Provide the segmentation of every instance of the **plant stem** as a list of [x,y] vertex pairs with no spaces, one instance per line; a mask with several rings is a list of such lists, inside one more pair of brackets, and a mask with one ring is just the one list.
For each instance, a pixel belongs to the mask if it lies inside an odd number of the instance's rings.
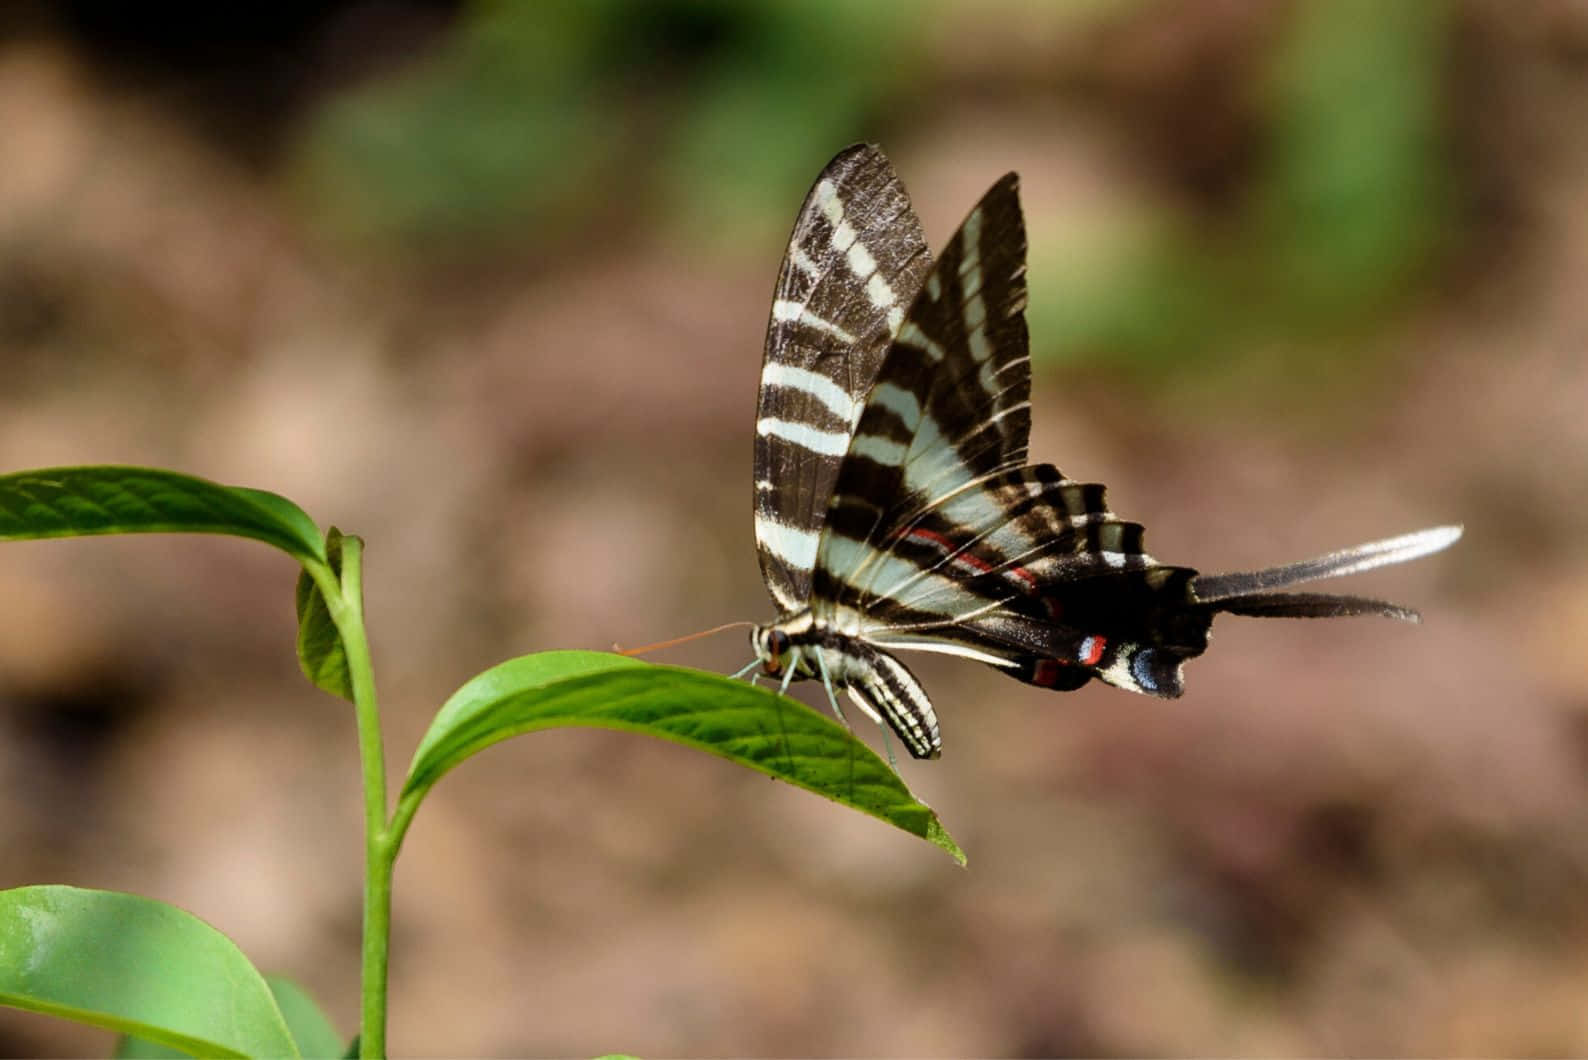
[[363,618],[361,576],[362,540],[348,535],[341,542],[341,581],[339,587],[326,569],[324,578],[314,573],[343,644],[353,693],[365,800],[366,861],[362,951],[361,1006],[359,1054],[364,1058],[384,1058],[386,1024],[392,876],[397,851],[387,828],[387,798],[383,744],[371,659]]
[[407,830],[420,803],[431,787],[428,784],[421,788],[400,793],[387,833],[387,838],[393,862],[399,852]]

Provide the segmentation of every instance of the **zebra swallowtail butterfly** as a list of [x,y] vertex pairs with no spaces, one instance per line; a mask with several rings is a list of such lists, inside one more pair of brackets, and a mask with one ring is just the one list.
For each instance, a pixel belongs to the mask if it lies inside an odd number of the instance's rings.
[[1429,529],[1268,570],[1210,576],[1158,562],[1144,551],[1142,526],[1120,519],[1106,507],[1103,486],[1069,479],[1051,465],[1025,463],[1030,420],[1024,225],[1013,172],[992,186],[933,263],[903,186],[878,148],[859,144],[840,153],[822,172],[799,212],[775,289],[761,375],[754,455],[755,533],[763,579],[779,611],[775,622],[755,627],[751,639],[762,673],[773,678],[822,680],[837,712],[836,690],[845,690],[869,717],[892,728],[915,758],[937,758],[942,746],[935,711],[918,681],[892,653],[897,649],[937,651],[985,662],[1026,683],[1059,690],[1075,690],[1094,677],[1124,689],[1172,698],[1183,691],[1182,664],[1205,651],[1214,614],[1305,617],[1375,614],[1416,621],[1416,611],[1361,597],[1275,591],[1300,583],[1409,560],[1445,548],[1461,535],[1459,526]]

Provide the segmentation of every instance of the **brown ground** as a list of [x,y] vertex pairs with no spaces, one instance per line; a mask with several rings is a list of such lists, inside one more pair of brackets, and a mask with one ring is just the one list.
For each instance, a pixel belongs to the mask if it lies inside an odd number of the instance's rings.
[[[1392,308],[1333,349],[1269,334],[1227,365],[1154,383],[1097,357],[1050,361],[1038,371],[1033,456],[1110,486],[1115,509],[1148,525],[1155,555],[1212,570],[1271,563],[1438,522],[1465,522],[1467,538],[1450,553],[1351,586],[1422,607],[1426,624],[1222,621],[1182,700],[1164,703],[1099,687],[1057,698],[954,660],[918,664],[943,719],[945,758],[904,772],[970,854],[964,871],[921,842],[712,758],[615,732],[550,732],[494,749],[443,782],[418,818],[397,875],[391,1042],[396,1054],[899,1055],[1110,1054],[1552,1054],[1588,1052],[1588,284],[1588,17],[1567,5],[1464,5],[1464,54],[1489,78],[1450,105],[1466,199],[1440,253]],[[748,523],[750,418],[777,237],[694,239],[615,211],[589,237],[520,242],[459,264],[394,263],[321,237],[274,170],[244,162],[48,33],[0,45],[0,469],[96,462],[151,463],[275,490],[369,542],[368,604],[393,768],[400,770],[438,703],[479,668],[529,650],[639,643],[734,618],[765,618]],[[292,659],[291,562],[247,541],[156,537],[0,546],[0,886],[51,881],[138,891],[187,907],[229,933],[260,966],[300,978],[350,1033],[357,1015],[360,825],[352,722],[346,707],[305,685]],[[1208,4],[1173,33],[1144,13],[1088,40],[938,32],[934,105],[894,120],[886,143],[938,245],[978,193],[1007,168],[1022,171],[1034,252],[1062,255],[1067,233],[1150,201],[1218,216],[1218,165],[1170,167],[1141,149],[1238,161],[1241,132],[1177,41],[1265,48],[1234,4]],[[3,1012],[0,1055],[103,1053],[106,1035]],[[747,658],[739,634],[677,650],[668,660],[730,671]]]

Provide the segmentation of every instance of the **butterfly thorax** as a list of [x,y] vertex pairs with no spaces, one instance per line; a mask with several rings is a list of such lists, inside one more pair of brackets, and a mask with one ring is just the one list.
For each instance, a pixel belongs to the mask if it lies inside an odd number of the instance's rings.
[[851,698],[873,721],[893,727],[914,757],[935,759],[941,752],[941,740],[934,710],[918,680],[896,657],[866,642],[851,628],[859,617],[841,610],[832,618],[819,616],[809,608],[752,629],[751,644],[766,676],[787,681],[810,679],[823,680],[834,689],[846,690]]

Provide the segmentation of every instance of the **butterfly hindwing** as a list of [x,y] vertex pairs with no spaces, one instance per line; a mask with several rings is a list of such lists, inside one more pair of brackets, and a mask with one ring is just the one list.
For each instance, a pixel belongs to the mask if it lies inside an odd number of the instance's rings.
[[756,538],[764,582],[783,613],[798,611],[809,597],[817,544],[842,457],[849,445],[861,404],[931,262],[922,231],[902,186],[887,159],[874,147],[859,145],[842,152],[823,170],[799,213],[776,286],[766,340],[757,417],[754,467]]
[[1103,486],[1068,479],[1050,465],[1038,465],[987,475],[912,518],[894,534],[857,580],[862,635],[882,646],[950,652],[984,660],[1030,683],[1057,688],[1076,688],[1094,674],[1113,684],[1159,695],[1178,695],[1177,669],[1155,676],[1138,653],[1155,651],[1160,662],[1182,661],[1204,650],[1210,614],[1191,607],[1187,587],[1193,571],[1159,564],[1144,551],[1141,525],[1119,519],[1106,506]]

